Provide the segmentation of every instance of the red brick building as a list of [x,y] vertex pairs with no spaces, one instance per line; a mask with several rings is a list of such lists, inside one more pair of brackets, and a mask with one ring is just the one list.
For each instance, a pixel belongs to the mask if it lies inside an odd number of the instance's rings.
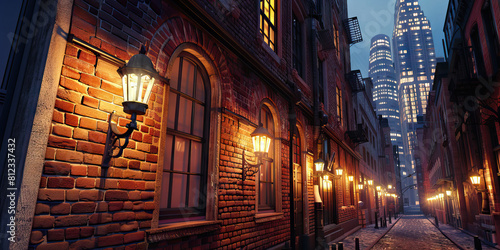
[[[14,127],[3,134],[3,138],[14,138],[24,143],[17,146],[26,152],[19,174],[15,242],[10,243],[13,248],[53,249],[118,248],[122,249],[189,248],[266,248],[283,245],[295,234],[295,243],[307,248],[323,243],[321,235],[329,242],[359,226],[356,190],[360,175],[358,164],[361,156],[353,150],[355,143],[345,132],[357,130],[352,111],[352,92],[362,83],[350,77],[349,44],[356,42],[354,19],[347,19],[347,1],[235,1],[227,0],[205,1],[109,1],[77,0],[73,2],[56,1],[50,6],[27,4],[24,8],[36,10],[25,14],[29,18],[45,12],[49,24],[37,26],[40,46],[30,43],[41,54],[36,70],[43,73],[25,84],[28,95],[14,95],[21,85],[5,89],[19,102],[11,102],[1,111],[13,117],[20,107],[37,111],[14,119]],[[148,47],[146,54],[161,77],[153,88],[146,113],[137,117],[137,130],[133,132],[122,156],[111,160],[109,168],[102,166],[110,115],[115,110],[121,130],[132,118],[122,110],[123,90],[118,69],[139,52],[141,45]],[[256,161],[250,135],[260,124],[272,134],[271,148],[256,171],[246,168]],[[324,175],[319,176],[312,165],[319,157],[326,161]],[[323,212],[314,211],[315,184],[322,200]],[[339,168],[344,171],[341,176],[334,171]],[[290,227],[292,206],[294,222]],[[324,227],[315,223],[323,219]],[[23,49],[22,53],[29,54],[31,50]]]
[[[498,215],[499,185],[498,178],[499,168],[498,147],[499,143],[498,84],[498,55],[500,55],[498,24],[500,20],[500,7],[497,1],[482,0],[484,1],[450,1],[444,28],[447,62],[438,64],[426,116],[426,125],[419,146],[419,154],[422,159],[422,168],[428,172],[421,202],[428,212],[436,216],[441,221],[472,232],[493,243],[499,241],[498,227],[500,223]],[[477,176],[481,183],[473,184],[470,176]]]

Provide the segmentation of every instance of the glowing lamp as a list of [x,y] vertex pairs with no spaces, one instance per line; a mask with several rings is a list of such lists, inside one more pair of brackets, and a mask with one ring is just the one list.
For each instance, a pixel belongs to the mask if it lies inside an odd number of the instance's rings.
[[363,190],[363,186],[364,188],[363,184],[358,184],[358,188],[359,190]]
[[442,194],[441,192],[439,195],[439,198],[443,198],[444,196],[443,192]]
[[353,178],[355,177],[352,176],[348,176],[348,180],[351,182],[353,182]]
[[324,170],[325,162],[323,159],[320,158],[316,160],[315,159],[314,163],[316,171],[316,173],[320,175],[321,174],[322,174]]
[[148,107],[148,102],[150,98],[155,80],[160,78],[158,73],[154,68],[152,61],[145,55],[146,52],[144,47],[142,47],[139,54],[133,56],[124,67],[119,68],[118,72],[122,79],[123,97],[123,104],[124,112],[128,114],[144,115]]
[[469,172],[469,175],[472,185],[477,186],[481,185],[480,184],[480,180],[481,178],[478,172],[474,169]]
[[379,191],[381,191],[381,186],[376,186],[376,190]]
[[447,196],[451,196],[452,195],[452,191],[448,190],[446,190],[446,194]]
[[382,196],[382,192],[379,191],[378,194],[379,197]]
[[388,187],[388,189],[392,189],[392,185],[389,184]]
[[336,171],[336,175],[338,176],[342,176],[343,172],[343,169],[340,167],[338,167],[334,170]]
[[271,141],[271,135],[268,130],[261,125],[251,134],[254,149],[254,153],[268,153]]
[[368,185],[371,185],[369,186],[373,185],[373,180],[368,180]]

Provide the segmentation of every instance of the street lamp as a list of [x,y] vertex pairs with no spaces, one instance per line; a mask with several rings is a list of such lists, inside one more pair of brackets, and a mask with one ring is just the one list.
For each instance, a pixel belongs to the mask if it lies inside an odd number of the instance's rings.
[[358,184],[358,188],[359,190],[363,190],[364,187],[363,184]]
[[392,185],[389,184],[388,187],[388,189],[392,189]]
[[376,190],[379,191],[381,191],[381,186],[376,186]]
[[[263,155],[268,153],[271,141],[272,136],[267,129],[260,124],[251,134],[253,144],[254,152],[257,156],[258,160],[257,164],[251,164],[246,160],[245,151],[243,151],[243,171],[242,176],[243,182],[247,176],[247,172],[251,172],[250,176],[254,174],[258,171],[258,167],[263,164],[262,163],[261,159]],[[244,163],[248,166],[246,168]]]
[[450,190],[446,190],[446,194],[447,196],[451,196],[452,195],[452,191]]
[[325,162],[322,158],[318,158],[314,163],[317,175],[320,176],[323,174],[324,170]]
[[368,185],[372,186],[373,184],[373,180],[368,180]]
[[[127,129],[126,133],[120,133],[117,126],[113,121],[115,115],[114,111],[109,118],[109,126],[106,140],[104,153],[101,166],[104,167],[109,167],[109,163],[112,158],[120,157],[128,144],[130,136],[134,130],[137,130],[137,115],[144,115],[148,107],[148,102],[156,79],[161,79],[158,73],[154,68],[152,61],[145,55],[146,51],[143,45],[139,54],[132,56],[127,64],[117,70],[122,79],[123,99],[122,103],[124,112],[131,115],[131,119],[130,123],[126,125]],[[123,145],[114,146],[120,138],[124,138],[125,140]],[[113,154],[114,150],[118,148],[118,153]]]
[[353,178],[354,178],[351,174],[349,177],[348,175],[348,180],[349,182],[353,182]]
[[336,174],[338,177],[342,176],[343,172],[343,170],[340,166],[335,169]]
[[[487,198],[488,191],[486,187],[486,183],[484,183],[485,188],[483,189],[478,189],[479,186],[481,182],[481,177],[479,172],[474,168],[471,168],[473,169],[469,172],[469,176],[472,184],[476,190],[476,191],[481,192],[482,198],[482,208],[481,213],[484,214],[488,214],[490,213],[488,196]],[[485,171],[481,169],[480,171],[483,172],[483,176]]]

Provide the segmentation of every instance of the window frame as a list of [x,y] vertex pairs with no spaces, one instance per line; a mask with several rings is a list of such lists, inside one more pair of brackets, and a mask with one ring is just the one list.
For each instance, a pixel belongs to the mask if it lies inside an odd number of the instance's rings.
[[[281,133],[279,121],[279,115],[277,111],[276,107],[273,102],[266,98],[261,103],[259,106],[257,121],[260,122],[261,112],[264,107],[265,107],[269,110],[274,122],[274,126],[273,145],[271,145],[269,151],[274,150],[273,167],[274,165],[274,209],[270,209],[262,210],[259,203],[260,195],[260,166],[259,168],[259,172],[256,173],[255,181],[256,189],[255,201],[256,219],[259,219],[266,216],[282,215],[282,194],[281,171],[281,142],[280,137]],[[261,222],[260,220],[256,220],[257,223]],[[262,222],[269,221],[264,219]],[[274,217],[277,219],[282,217]]]
[[[277,52],[280,48],[279,43],[279,14],[280,14],[279,10],[280,4],[278,0],[274,0],[275,5],[273,6],[269,3],[273,0],[259,0],[259,31],[261,35],[262,33],[263,38],[263,42],[269,49],[277,54]],[[274,14],[274,24],[271,23],[271,19],[264,12],[264,8],[266,1],[272,10],[273,8]],[[268,25],[267,33],[263,32],[265,21]],[[272,30],[274,34],[274,40],[275,41],[271,42],[270,31]],[[269,43],[265,41],[267,36]],[[272,47],[271,45],[272,42]]]
[[[206,230],[214,230],[218,227],[212,227],[210,226],[222,223],[218,220],[218,207],[219,161],[220,144],[216,143],[221,134],[220,126],[222,119],[220,108],[222,104],[221,95],[221,78],[214,63],[204,49],[194,44],[189,43],[185,43],[178,46],[171,55],[166,66],[165,78],[170,79],[175,57],[176,59],[181,53],[186,52],[194,56],[202,65],[209,77],[209,85],[212,95],[205,101],[210,103],[210,124],[211,124],[209,136],[209,151],[207,175],[207,189],[206,210],[205,219],[196,221],[174,222],[167,224],[159,224],[159,217],[161,192],[155,192],[154,197],[155,208],[152,219],[150,233],[155,234],[167,232],[175,229],[191,227],[205,227]],[[165,147],[166,141],[167,122],[161,123],[158,151],[158,167],[156,173],[156,180],[155,184],[159,189],[162,185],[163,165],[166,161]],[[169,83],[167,80],[163,97],[163,103],[161,116],[162,120],[167,120],[170,89]]]
[[[178,79],[177,88],[169,87],[169,98],[171,93],[175,94],[176,100],[174,128],[169,128],[167,118],[167,139],[169,135],[173,137],[171,143],[175,144],[176,138],[180,137],[188,141],[190,150],[188,154],[188,172],[179,171],[174,169],[174,163],[173,156],[176,148],[172,145],[171,152],[165,152],[166,156],[171,156],[169,171],[171,173],[169,182],[168,195],[160,195],[159,223],[168,224],[183,221],[202,220],[206,219],[207,206],[206,198],[208,197],[207,188],[208,164],[208,155],[210,140],[209,136],[210,132],[210,102],[211,92],[208,74],[200,61],[194,56],[186,52],[182,52],[172,61],[174,62],[179,59],[179,68],[171,70],[178,70]],[[198,208],[185,207],[173,208],[161,208],[161,199],[168,196],[168,204],[170,205],[172,196],[173,174],[181,174],[186,175],[187,183],[186,190],[190,189],[190,175],[200,175]],[[196,72],[201,74],[201,80],[203,81],[205,94],[204,97],[204,102],[200,100],[196,99],[196,84],[193,88],[192,97],[180,90],[182,81],[183,65],[185,60],[196,67]],[[179,121],[179,105],[181,97],[192,102],[191,107],[192,111],[191,116],[190,133],[183,132],[178,129]],[[201,145],[200,173],[190,173],[192,151],[191,147],[193,141],[203,144]],[[204,123],[202,137],[194,135],[194,126],[195,110],[196,104],[202,105],[204,109],[203,119]],[[186,192],[185,203],[189,206],[189,196],[190,192]],[[162,169],[162,180],[166,170]],[[195,77],[193,85],[197,79]],[[172,218],[164,218],[169,216]]]

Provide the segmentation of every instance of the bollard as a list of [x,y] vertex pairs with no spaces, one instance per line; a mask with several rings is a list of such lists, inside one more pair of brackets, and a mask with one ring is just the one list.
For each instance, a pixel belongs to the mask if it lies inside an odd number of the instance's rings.
[[380,216],[380,223],[381,227],[384,227],[383,220],[382,216],[381,218]]
[[378,223],[378,212],[375,212],[375,227],[373,228],[378,229],[379,228]]
[[482,250],[482,247],[481,242],[478,236],[474,236],[474,249],[477,250]]
[[338,242],[338,246],[337,250],[343,250],[343,242]]
[[439,227],[439,222],[437,216],[435,216],[435,223],[436,227]]
[[392,224],[391,213],[389,210],[389,224]]
[[356,237],[355,240],[355,250],[360,250],[360,247],[359,238]]

